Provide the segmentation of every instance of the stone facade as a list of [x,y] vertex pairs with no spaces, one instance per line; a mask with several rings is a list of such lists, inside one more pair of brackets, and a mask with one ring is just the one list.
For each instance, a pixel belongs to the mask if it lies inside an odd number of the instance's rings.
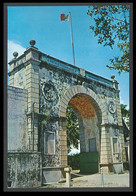
[[41,154],[37,152],[36,153],[28,152],[9,152],[8,155],[8,172],[7,170],[8,176],[8,187],[15,188],[27,188],[41,186],[42,177],[41,158]]
[[15,59],[10,62],[9,81],[9,86],[25,89],[27,92],[27,109],[26,114],[27,124],[25,129],[26,133],[25,145],[27,151],[41,152],[42,160],[43,182],[55,180],[49,176],[56,175],[56,181],[64,177],[64,169],[67,165],[67,145],[66,122],[66,111],[68,104],[72,107],[78,117],[80,133],[80,146],[81,152],[91,152],[91,139],[94,139],[96,143],[96,150],[99,155],[99,165],[104,168],[104,172],[114,171],[117,172],[121,172],[123,163],[126,159],[125,154],[123,129],[118,86],[117,80],[109,80],[91,73],[72,65],[54,58],[41,52],[35,46],[30,46],[24,53],[23,55]]
[[8,147],[8,151],[16,151],[16,150],[20,151],[24,151],[26,150],[27,132],[27,128],[26,130],[27,124],[27,118],[26,114],[27,108],[27,90],[10,86],[8,86],[8,108]]

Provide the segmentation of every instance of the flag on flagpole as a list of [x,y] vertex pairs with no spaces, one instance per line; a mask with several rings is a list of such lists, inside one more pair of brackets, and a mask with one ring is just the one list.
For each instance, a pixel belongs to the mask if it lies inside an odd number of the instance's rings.
[[67,14],[67,15],[62,13],[60,17],[61,19],[61,21],[69,21],[69,14]]
[[74,48],[73,38],[72,27],[71,13],[70,11],[68,15],[67,13],[67,15],[62,13],[60,16],[61,21],[69,21],[69,17],[70,19],[71,34],[72,43],[73,57],[74,64],[75,66],[75,61]]

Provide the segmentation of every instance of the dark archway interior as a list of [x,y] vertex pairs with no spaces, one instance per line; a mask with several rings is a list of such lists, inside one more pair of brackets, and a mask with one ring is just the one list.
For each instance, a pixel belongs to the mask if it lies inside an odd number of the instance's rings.
[[[101,121],[101,113],[99,108],[97,104],[92,98],[87,95],[83,94],[77,94],[76,96],[72,97],[70,101],[69,100],[69,105],[75,113],[76,117],[77,115],[79,131],[80,150],[80,154],[86,154],[86,156],[88,156],[87,153],[93,153],[92,156],[97,156],[97,161],[95,165],[98,165],[98,160],[100,149],[100,129],[98,125]],[[75,158],[75,161],[77,161],[77,166],[78,164],[79,166],[78,162],[80,162],[81,161]],[[89,161],[87,159],[84,155],[84,157],[86,160],[87,163]],[[94,169],[94,171],[98,171],[98,169]],[[87,164],[85,163],[84,165],[87,165],[88,163]],[[92,167],[91,170],[93,167],[92,165]],[[95,144],[95,148],[94,146]]]

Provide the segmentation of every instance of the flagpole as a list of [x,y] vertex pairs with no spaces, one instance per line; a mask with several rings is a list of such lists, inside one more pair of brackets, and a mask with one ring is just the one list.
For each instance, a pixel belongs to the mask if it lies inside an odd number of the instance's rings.
[[73,38],[72,25],[71,16],[71,12],[69,12],[70,16],[70,22],[71,30],[71,34],[72,44],[73,56],[74,66],[75,64],[75,60],[74,49]]

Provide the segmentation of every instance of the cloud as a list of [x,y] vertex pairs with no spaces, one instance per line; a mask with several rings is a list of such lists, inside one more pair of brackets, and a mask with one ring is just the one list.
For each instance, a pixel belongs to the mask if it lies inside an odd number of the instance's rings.
[[8,40],[8,62],[12,60],[14,58],[13,55],[13,54],[15,51],[18,52],[18,56],[22,55],[26,49],[27,48],[22,47],[21,44],[20,44],[15,41]]
[[[7,50],[8,48],[7,53],[7,58],[8,56],[7,62],[9,62],[14,58],[13,55],[13,54],[15,51],[18,52],[18,56],[22,55],[26,49],[27,48],[22,47],[21,44],[20,44],[15,41],[8,40],[8,45]],[[7,78],[7,82],[9,83],[9,75]],[[7,66],[8,72],[9,70],[9,63]]]

